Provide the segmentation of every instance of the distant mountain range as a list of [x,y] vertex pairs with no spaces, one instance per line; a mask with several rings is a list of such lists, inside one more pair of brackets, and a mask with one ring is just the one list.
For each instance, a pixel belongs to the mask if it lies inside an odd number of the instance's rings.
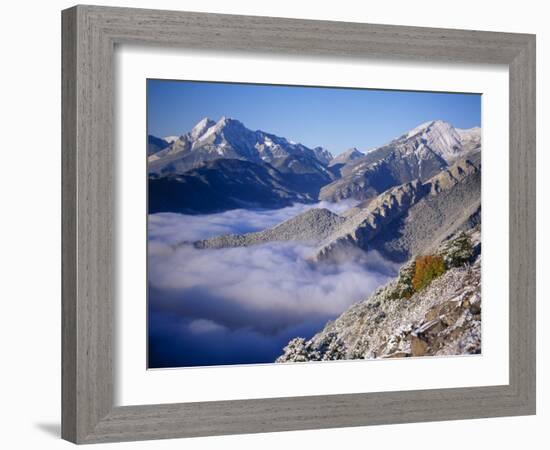
[[425,123],[382,146],[374,149],[365,154],[354,148],[348,150],[335,157],[323,147],[312,148],[260,130],[252,131],[235,119],[223,117],[216,122],[205,117],[188,132],[178,137],[170,136],[163,138],[148,136],[149,212],[164,212],[207,213],[243,207],[258,207],[269,208],[285,206],[297,202],[313,202],[319,200],[338,201],[344,199],[368,200],[393,187],[416,180],[423,182],[451,165],[456,160],[481,148],[481,135],[479,127],[466,130],[456,129],[449,124],[438,120]]

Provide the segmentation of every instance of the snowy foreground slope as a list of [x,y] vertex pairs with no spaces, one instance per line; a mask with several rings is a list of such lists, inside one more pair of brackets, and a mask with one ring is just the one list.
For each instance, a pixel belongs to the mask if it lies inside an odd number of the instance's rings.
[[398,278],[379,289],[371,296],[354,305],[309,340],[298,337],[289,342],[277,362],[298,362],[349,359],[395,358],[399,357],[474,354],[481,353],[481,248],[479,228],[475,227],[467,232],[462,232],[440,246],[436,252],[445,262],[447,270],[423,289],[415,293],[410,283],[415,270],[413,261],[403,266]]

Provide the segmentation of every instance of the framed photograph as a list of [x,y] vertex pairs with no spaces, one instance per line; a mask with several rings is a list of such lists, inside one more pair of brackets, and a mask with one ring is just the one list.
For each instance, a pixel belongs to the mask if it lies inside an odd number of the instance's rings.
[[62,436],[75,443],[90,443],[535,414],[535,39],[533,35],[86,6],[63,10],[63,341]]

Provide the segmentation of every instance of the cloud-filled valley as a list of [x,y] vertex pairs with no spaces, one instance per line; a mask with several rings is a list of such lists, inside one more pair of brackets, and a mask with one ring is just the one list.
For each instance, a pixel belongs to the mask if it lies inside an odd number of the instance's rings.
[[289,339],[298,336],[309,337],[329,320],[336,317],[351,305],[364,298],[379,286],[395,275],[397,267],[374,252],[369,252],[366,258],[337,265],[314,265],[306,259],[314,249],[303,242],[274,242],[248,247],[213,249],[195,249],[189,242],[222,234],[257,231],[270,227],[313,207],[326,207],[336,212],[348,208],[350,204],[297,205],[276,210],[235,210],[222,213],[196,216],[169,213],[150,215],[148,225],[149,341],[150,367],[172,367],[181,366],[273,362]]

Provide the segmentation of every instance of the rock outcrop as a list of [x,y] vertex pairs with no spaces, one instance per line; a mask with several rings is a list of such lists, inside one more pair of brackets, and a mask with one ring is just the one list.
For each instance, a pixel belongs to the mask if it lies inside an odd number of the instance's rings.
[[394,188],[379,196],[346,220],[344,224],[334,233],[330,235],[314,257],[315,261],[326,261],[348,251],[351,246],[366,250],[369,242],[373,239],[388,225],[394,220],[402,215],[425,195],[427,188],[417,180]]
[[340,215],[335,214],[325,209],[312,209],[270,229],[241,235],[225,235],[194,243],[196,248],[218,248],[256,245],[272,241],[302,241],[318,246],[309,259],[314,262],[336,262],[345,260],[350,253],[372,249],[378,250],[382,255],[397,262],[404,262],[413,255],[434,249],[444,240],[461,230],[470,228],[480,222],[480,156],[479,152],[470,157],[457,160],[454,164],[423,183],[418,179],[393,188],[372,199],[363,202]]
[[351,247],[357,247],[363,250],[376,249],[391,259],[402,262],[408,259],[414,254],[429,250],[451,235],[462,229],[469,228],[477,223],[480,215],[480,191],[481,187],[480,166],[480,152],[471,157],[457,160],[454,164],[423,183],[417,180],[392,188],[375,198],[360,204],[346,214],[346,222],[323,243],[314,257],[315,261],[328,261],[332,258],[339,258]]
[[296,338],[289,342],[277,362],[321,361],[326,360],[390,358],[422,356],[476,354],[481,352],[481,279],[480,232],[477,228],[459,234],[439,247],[437,254],[444,258],[447,271],[436,278],[425,288],[416,292],[411,288],[415,261],[404,265],[398,278],[378,290],[370,297],[354,305],[309,340]]

